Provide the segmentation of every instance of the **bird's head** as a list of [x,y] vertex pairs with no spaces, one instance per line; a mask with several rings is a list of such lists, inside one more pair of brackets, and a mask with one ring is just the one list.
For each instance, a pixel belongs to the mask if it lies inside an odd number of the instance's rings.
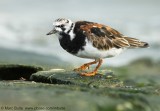
[[57,34],[64,33],[69,33],[73,26],[73,22],[71,20],[62,18],[58,18],[60,19],[56,19],[53,23],[53,27],[54,26],[52,30],[48,33],[46,34],[49,35],[54,34],[59,33]]

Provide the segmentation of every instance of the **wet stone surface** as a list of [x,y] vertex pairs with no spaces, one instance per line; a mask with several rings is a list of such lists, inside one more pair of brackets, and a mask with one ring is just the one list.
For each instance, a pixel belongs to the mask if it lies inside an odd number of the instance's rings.
[[123,82],[119,80],[114,76],[112,72],[103,71],[104,74],[98,74],[94,76],[88,77],[79,75],[79,73],[73,71],[57,70],[51,69],[53,70],[47,71],[40,71],[31,75],[30,79],[31,81],[40,82],[55,84],[60,84],[77,85],[83,86],[96,87],[119,87],[123,85]]
[[[99,73],[95,76],[89,77],[81,76],[76,72],[67,70],[59,69],[45,70],[42,68],[34,66],[18,65],[1,65],[0,68],[0,107],[5,106],[13,107],[14,106],[23,108],[23,111],[28,111],[24,108],[40,108],[38,109],[30,109],[29,111],[38,111],[42,110],[52,111],[56,111],[55,107],[61,108],[62,110],[69,111],[131,111],[159,111],[160,109],[159,102],[160,104],[160,84],[159,80],[160,78],[159,71],[160,73],[159,65],[151,66],[153,67],[138,62],[126,67],[118,68],[114,68],[114,72],[110,71],[103,70],[99,70]],[[53,109],[47,109],[48,107]],[[23,79],[19,79],[22,77]]]

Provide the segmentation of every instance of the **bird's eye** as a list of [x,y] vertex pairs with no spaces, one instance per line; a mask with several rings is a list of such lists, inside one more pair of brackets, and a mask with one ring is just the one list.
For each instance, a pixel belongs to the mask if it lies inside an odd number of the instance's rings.
[[56,26],[62,28],[64,25],[60,25]]
[[64,25],[60,25],[60,27],[64,27]]

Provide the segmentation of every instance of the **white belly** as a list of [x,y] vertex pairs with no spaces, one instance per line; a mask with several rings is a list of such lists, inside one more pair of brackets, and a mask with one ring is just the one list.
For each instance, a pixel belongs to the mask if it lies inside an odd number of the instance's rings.
[[124,48],[118,48],[120,49],[113,48],[109,50],[98,50],[97,48],[93,47],[91,43],[89,42],[88,41],[85,47],[84,45],[84,50],[81,50],[75,55],[82,58],[84,58],[97,59],[102,58],[106,58],[113,57],[120,54],[122,51],[123,53]]

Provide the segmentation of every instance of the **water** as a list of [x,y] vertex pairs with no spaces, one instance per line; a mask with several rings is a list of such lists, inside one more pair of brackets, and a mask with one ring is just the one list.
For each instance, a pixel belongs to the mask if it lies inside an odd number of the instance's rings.
[[111,0],[113,1],[105,0],[94,1],[92,0],[65,0],[50,0],[44,1],[34,0],[34,2],[31,0],[1,0],[0,3],[0,47],[6,48],[26,51],[33,52],[44,55],[51,55],[56,56],[63,60],[68,62],[73,61],[75,65],[89,61],[84,59],[78,58],[71,55],[64,51],[60,46],[56,36],[46,36],[46,33],[52,29],[52,22],[56,19],[60,17],[69,18],[74,21],[81,20],[87,20],[105,24],[111,26],[119,31],[125,35],[138,38],[149,43],[151,45],[150,48],[144,49],[138,49],[127,51],[122,54],[121,55],[111,59],[106,59],[106,64],[113,65],[123,65],[137,58],[144,57],[150,57],[154,59],[160,59],[160,53],[159,51],[160,47],[160,21],[160,0],[136,0],[132,1],[126,0]]

